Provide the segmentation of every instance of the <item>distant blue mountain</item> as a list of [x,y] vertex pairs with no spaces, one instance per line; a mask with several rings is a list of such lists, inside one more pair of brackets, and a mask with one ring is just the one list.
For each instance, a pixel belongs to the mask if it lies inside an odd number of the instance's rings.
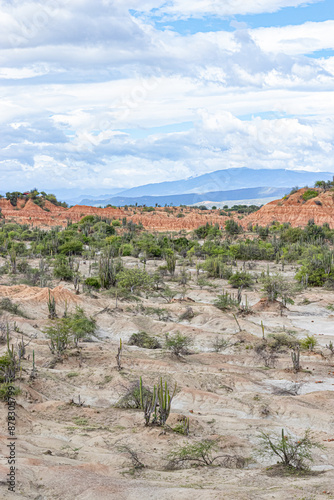
[[318,180],[328,180],[333,178],[333,173],[327,172],[320,172],[296,171],[281,169],[252,169],[246,168],[232,168],[218,171],[185,180],[148,184],[119,192],[117,196],[127,197],[150,196],[155,196],[192,193],[203,193],[215,191],[221,191],[263,186],[282,187],[293,186],[297,185],[301,187],[308,185],[312,186]]
[[98,200],[86,199],[82,200],[81,204],[85,205],[104,206],[108,204],[115,206],[134,205],[137,203],[139,205],[153,206],[157,204],[162,206],[166,205],[164,204],[178,206],[182,204],[187,205],[192,205],[207,201],[212,202],[220,202],[236,200],[251,200],[259,198],[280,198],[290,191],[291,187],[285,188],[258,187],[256,188],[248,188],[235,190],[217,191],[199,194],[197,193],[190,193],[174,195],[150,196],[125,197],[121,196],[115,196],[108,199],[102,199]]

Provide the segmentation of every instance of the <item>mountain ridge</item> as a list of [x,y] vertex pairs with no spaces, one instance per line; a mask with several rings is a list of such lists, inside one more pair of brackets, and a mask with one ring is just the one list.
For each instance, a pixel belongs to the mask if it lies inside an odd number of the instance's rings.
[[172,205],[176,206],[183,205],[193,205],[205,202],[207,204],[218,202],[223,202],[226,200],[243,200],[259,198],[281,198],[287,191],[291,190],[291,186],[279,188],[266,187],[245,188],[236,190],[216,191],[201,193],[185,193],[174,195],[149,196],[127,197],[123,197],[118,195],[110,198],[97,200],[89,198],[81,200],[81,204],[86,205],[100,206],[109,204],[113,206],[140,205],[153,206],[157,204],[162,206],[165,205]]
[[197,193],[197,194],[215,191],[221,191],[239,189],[263,186],[284,187],[298,185],[313,184],[318,180],[328,180],[333,178],[333,173],[329,172],[311,172],[302,170],[276,169],[253,169],[247,167],[231,168],[219,170],[198,176],[176,181],[166,181],[159,183],[152,183],[117,192],[117,196],[122,197],[154,196]]

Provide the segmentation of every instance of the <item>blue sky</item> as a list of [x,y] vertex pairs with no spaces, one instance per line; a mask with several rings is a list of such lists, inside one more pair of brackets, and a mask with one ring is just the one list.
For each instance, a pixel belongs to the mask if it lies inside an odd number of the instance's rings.
[[49,0],[0,0],[0,191],[38,187],[44,189],[74,188],[106,192],[147,183],[181,179],[231,167],[283,168],[334,172],[333,144],[334,140],[334,35],[333,2],[329,0],[168,0]]

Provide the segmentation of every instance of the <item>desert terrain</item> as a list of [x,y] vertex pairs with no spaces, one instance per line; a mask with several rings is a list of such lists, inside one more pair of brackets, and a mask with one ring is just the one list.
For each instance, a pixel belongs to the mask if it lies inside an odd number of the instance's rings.
[[[141,254],[117,257],[125,270],[137,270],[155,278],[154,286],[133,288],[126,293],[110,288],[84,286],[86,278],[97,276],[102,249],[68,257],[80,281],[60,279],[54,276],[55,260],[36,255],[18,256],[13,273],[13,256],[9,253],[0,257],[0,322],[2,337],[0,356],[4,356],[10,347],[15,352],[24,344],[24,351],[14,383],[16,389],[16,492],[8,491],[7,426],[8,406],[4,400],[0,402],[1,433],[0,498],[21,498],[41,500],[139,499],[210,499],[252,500],[273,499],[318,500],[334,498],[334,356],[329,346],[333,340],[334,296],[330,288],[305,286],[294,292],[293,301],[269,300],[263,285],[265,277],[279,275],[293,287],[300,264],[281,260],[232,260],[230,272],[250,274],[252,281],[249,286],[233,288],[228,279],[210,276],[203,257],[177,252],[174,272],[167,272],[168,257],[151,258]],[[307,429],[322,447],[312,449],[312,461],[307,472],[290,473],[278,465],[276,456],[261,454],[261,432],[279,436],[283,430],[292,438],[301,439]],[[70,343],[62,353],[51,351],[47,328],[78,311],[95,321],[95,334],[80,337],[76,344]],[[133,402],[134,389],[139,390],[140,378],[144,387],[152,391],[162,381],[174,395],[166,425],[145,424],[143,407]],[[198,444],[205,440],[216,443],[211,456],[221,456],[210,466],[194,460],[174,462],[170,458],[181,447]],[[43,269],[49,280],[32,284],[24,279],[27,266],[19,263],[27,260],[31,269]],[[154,349],[132,344],[133,335],[143,332],[158,343]],[[292,355],[296,353],[295,346],[310,336],[314,342],[308,348],[300,348],[300,367],[294,370]],[[178,336],[187,339],[186,346],[179,354],[166,342]],[[227,295],[233,301],[225,308],[217,308],[217,298]],[[50,303],[55,314],[50,320]],[[198,247],[208,244],[199,239]]]

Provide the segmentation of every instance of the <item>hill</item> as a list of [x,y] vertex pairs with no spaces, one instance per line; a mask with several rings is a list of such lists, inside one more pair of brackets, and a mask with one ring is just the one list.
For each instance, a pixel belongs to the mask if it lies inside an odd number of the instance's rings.
[[266,226],[270,224],[274,221],[281,223],[289,223],[294,227],[305,227],[309,220],[314,220],[315,224],[320,225],[328,223],[331,228],[334,228],[334,192],[331,190],[324,190],[320,188],[309,189],[303,188],[290,195],[286,196],[281,199],[273,201],[265,205],[258,211],[244,218],[242,222],[243,226],[250,224],[257,224],[261,226]]

